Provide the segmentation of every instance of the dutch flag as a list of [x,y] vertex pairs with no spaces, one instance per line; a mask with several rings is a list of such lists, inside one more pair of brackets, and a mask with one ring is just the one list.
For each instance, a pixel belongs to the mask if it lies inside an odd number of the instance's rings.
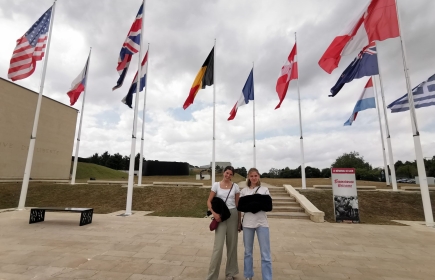
[[376,108],[376,104],[374,94],[374,90],[372,82],[372,78],[370,78],[367,83],[360,97],[355,106],[351,116],[350,117],[344,124],[344,126],[351,126],[352,124],[356,119],[358,112],[361,111],[372,108]]

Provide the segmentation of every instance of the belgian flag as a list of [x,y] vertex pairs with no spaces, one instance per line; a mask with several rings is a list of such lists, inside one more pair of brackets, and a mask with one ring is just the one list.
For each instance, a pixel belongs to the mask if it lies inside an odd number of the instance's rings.
[[189,96],[187,98],[183,106],[183,110],[184,109],[188,108],[191,104],[193,104],[194,99],[200,88],[204,89],[206,86],[210,86],[213,85],[214,75],[213,71],[214,65],[214,46],[213,48],[203,64],[196,77],[194,81],[190,90]]

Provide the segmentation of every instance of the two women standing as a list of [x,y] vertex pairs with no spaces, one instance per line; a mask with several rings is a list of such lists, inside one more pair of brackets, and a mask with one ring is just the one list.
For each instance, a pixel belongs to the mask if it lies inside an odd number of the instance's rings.
[[[219,225],[215,233],[215,238],[213,251],[208,274],[207,280],[217,280],[219,276],[219,271],[221,263],[224,243],[226,238],[227,260],[225,273],[226,275],[226,280],[233,280],[235,275],[239,273],[237,257],[237,251],[238,237],[237,232],[243,230],[243,237],[245,249],[244,258],[244,275],[245,279],[251,280],[254,275],[253,268],[253,248],[254,236],[256,232],[260,246],[262,265],[262,270],[263,280],[267,280],[272,279],[272,272],[270,248],[269,229],[265,211],[260,207],[261,211],[254,210],[251,212],[245,211],[242,226],[241,213],[237,209],[240,197],[245,197],[257,194],[270,196],[267,187],[261,186],[259,173],[257,169],[251,168],[248,173],[247,187],[240,191],[239,186],[231,181],[234,174],[234,168],[228,165],[224,170],[224,177],[222,181],[215,183],[212,187],[207,203],[208,206]],[[212,201],[215,196],[223,200],[230,211],[231,215],[227,220],[221,221],[221,216],[212,209]]]

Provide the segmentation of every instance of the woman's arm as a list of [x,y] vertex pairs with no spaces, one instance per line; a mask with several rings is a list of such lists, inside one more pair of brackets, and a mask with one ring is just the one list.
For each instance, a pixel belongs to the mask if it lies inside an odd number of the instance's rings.
[[216,196],[216,193],[212,191],[211,191],[209,195],[209,197],[207,201],[207,206],[210,211],[211,211],[214,218],[217,222],[221,222],[221,220],[220,215],[213,211],[211,203],[212,199]]
[[[242,212],[238,211],[238,230],[240,233],[241,229],[241,225],[242,227],[241,220],[241,213]],[[240,193],[236,193],[235,195],[235,199],[236,209],[238,206],[239,201],[240,197]]]

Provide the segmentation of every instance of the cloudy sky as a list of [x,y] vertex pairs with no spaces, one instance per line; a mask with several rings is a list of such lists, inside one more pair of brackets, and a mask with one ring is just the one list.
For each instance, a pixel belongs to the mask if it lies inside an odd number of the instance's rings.
[[[145,147],[144,154],[147,159],[166,161],[185,161],[195,165],[209,164],[212,152],[213,87],[199,91],[194,103],[186,110],[181,109],[196,75],[217,38],[215,63],[216,101],[216,161],[230,161],[236,167],[253,166],[253,144],[252,103],[240,108],[235,119],[229,122],[227,118],[240,93],[254,62],[257,157],[257,166],[262,173],[272,168],[296,167],[300,165],[299,126],[296,81],[291,82],[287,96],[280,109],[274,110],[278,102],[275,86],[279,72],[295,41],[294,32],[298,33],[298,53],[301,101],[306,164],[320,168],[328,167],[340,154],[356,150],[375,167],[383,165],[382,153],[377,111],[373,109],[361,112],[352,127],[343,127],[343,123],[348,119],[367,79],[363,78],[346,85],[335,98],[328,97],[329,91],[354,56],[345,57],[338,68],[330,76],[318,66],[317,62],[332,40],[368,1],[328,0],[277,0],[271,1],[249,0],[180,0],[176,1],[146,0],[144,42],[150,44],[149,71],[145,125]],[[83,68],[91,46],[92,54],[81,141],[80,156],[85,157],[106,151],[126,155],[130,152],[133,111],[120,102],[127,91],[136,69],[138,54],[133,58],[128,76],[122,88],[115,91],[111,90],[118,78],[116,68],[119,51],[141,3],[141,0],[58,0],[55,17],[45,85],[44,95],[66,104],[70,102],[66,94],[73,80]],[[435,0],[398,1],[412,87],[435,73],[435,40],[433,36]],[[52,4],[51,0],[0,0],[0,31],[2,38],[0,49],[0,76],[5,78],[15,43]],[[399,38],[383,41],[378,44],[379,58],[387,105],[406,93]],[[388,114],[395,160],[414,160],[415,156],[409,112]],[[434,106],[417,110],[424,157],[435,156],[435,143]],[[34,75],[16,83],[38,92],[42,67],[40,62]],[[139,119],[138,140],[142,121],[142,108]],[[81,100],[73,107],[81,109]],[[143,103],[142,92],[140,98],[141,108]]]

